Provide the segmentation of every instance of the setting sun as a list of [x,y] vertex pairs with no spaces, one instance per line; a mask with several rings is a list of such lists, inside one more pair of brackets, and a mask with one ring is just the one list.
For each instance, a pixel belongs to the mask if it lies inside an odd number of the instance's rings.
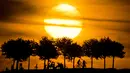
[[76,8],[68,4],[61,4],[57,6],[56,5],[55,9],[61,11],[70,11],[68,12],[72,11],[72,12],[76,10]]
[[[81,25],[82,27],[82,22],[78,20],[66,19],[62,19],[57,17],[61,15],[64,16],[68,16],[66,17],[71,16],[69,17],[75,16],[79,16],[80,14],[75,7],[72,6],[68,4],[61,4],[57,6],[52,8],[52,12],[55,12],[50,14],[51,16],[48,16],[45,20],[44,18],[44,23],[46,24],[44,28],[45,28],[46,32],[54,38],[60,38],[65,37],[74,38],[81,32],[82,28]],[[58,16],[56,17],[50,18],[48,17],[52,17],[52,16]],[[59,13],[59,15],[55,15],[54,13],[58,13],[57,14]],[[64,27],[65,26],[67,27]]]
[[66,27],[56,26],[45,26],[45,30],[47,30],[47,33],[51,33],[49,34],[55,38],[57,38],[66,37],[64,36],[71,38],[73,38],[79,34],[82,29],[82,28]]

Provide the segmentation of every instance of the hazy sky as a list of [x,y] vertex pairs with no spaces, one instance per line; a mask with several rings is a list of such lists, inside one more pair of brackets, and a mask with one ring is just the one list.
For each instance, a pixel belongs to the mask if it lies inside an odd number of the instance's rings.
[[[82,30],[79,36],[76,37],[75,40],[81,43],[82,43],[83,40],[93,38],[100,38],[106,36],[108,36],[114,40],[121,42],[125,47],[127,53],[126,54],[127,58],[128,57],[130,56],[130,38],[129,40],[130,34],[130,1],[128,0],[0,0],[0,45],[5,41],[11,38],[24,37],[22,38],[39,40],[41,37],[42,36],[49,36],[45,31],[43,21],[44,17],[51,8],[56,5],[62,3],[67,3],[72,5],[76,7],[79,11],[83,17],[88,18],[92,18],[106,20],[118,20],[118,22],[102,21],[96,21],[88,20],[84,21],[83,29]],[[122,66],[130,67],[123,63]],[[3,61],[2,57],[0,62]],[[122,62],[128,61],[128,59]]]

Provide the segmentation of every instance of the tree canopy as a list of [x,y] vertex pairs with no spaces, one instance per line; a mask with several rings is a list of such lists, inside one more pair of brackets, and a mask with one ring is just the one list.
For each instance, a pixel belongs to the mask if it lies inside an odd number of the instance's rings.
[[7,59],[8,58],[12,58],[16,60],[23,61],[27,59],[31,54],[31,50],[32,51],[29,47],[30,47],[30,43],[28,43],[28,41],[21,39],[23,38],[19,38],[15,40],[11,39],[3,44],[2,45],[1,50],[2,48],[3,55],[5,55]]
[[54,41],[49,39],[46,37],[42,37],[42,39],[40,41],[39,48],[37,50],[37,55],[41,58],[39,59],[44,59],[57,58],[59,54],[58,53],[57,48],[56,48],[54,44],[53,46]]

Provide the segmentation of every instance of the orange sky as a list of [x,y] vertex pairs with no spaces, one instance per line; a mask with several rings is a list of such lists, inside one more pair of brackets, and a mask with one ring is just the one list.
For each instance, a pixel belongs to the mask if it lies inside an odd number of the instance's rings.
[[[33,39],[37,41],[42,37],[40,36],[48,36],[50,37],[48,33],[46,33],[44,29],[43,18],[47,12],[47,11],[51,10],[52,7],[60,3],[67,3],[72,5],[76,7],[80,12],[83,17],[90,18],[102,19],[121,20],[125,20],[130,21],[130,2],[126,2],[129,0],[102,0],[104,1],[98,0],[27,0],[29,1],[25,0],[16,2],[17,0],[12,1],[10,0],[12,2],[8,2],[9,3],[7,6],[6,10],[2,12],[0,12],[0,44],[2,44],[2,43],[10,38],[14,38],[21,37],[28,39]],[[130,22],[110,22],[106,21],[100,22],[102,21],[96,21],[86,20],[85,22],[84,20],[83,28],[80,34],[74,40],[80,43],[80,45],[83,41],[84,40],[92,38],[100,38],[106,36],[108,36],[114,40],[121,42],[125,47],[126,51],[126,58],[122,59],[117,61],[122,63],[119,64],[116,64],[116,68],[130,68],[126,63],[129,61],[130,61],[129,56],[130,56],[129,51],[130,53],[130,38],[129,40],[130,34]],[[6,5],[6,0],[1,0],[0,3],[0,11],[2,11],[3,10],[2,1],[4,5],[5,3]],[[2,67],[0,67],[0,70],[3,69],[3,64],[2,64],[4,60],[3,57],[0,56],[0,64]],[[101,61],[95,66],[99,67],[102,63]],[[9,62],[7,61],[7,63],[11,63]],[[11,3],[13,4],[11,5],[10,3]],[[11,12],[6,12],[9,11]],[[9,8],[8,6],[9,4]]]

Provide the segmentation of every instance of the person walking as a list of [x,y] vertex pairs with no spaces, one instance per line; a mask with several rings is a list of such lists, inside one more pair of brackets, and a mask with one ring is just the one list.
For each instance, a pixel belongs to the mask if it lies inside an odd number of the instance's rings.
[[77,62],[77,67],[80,68],[81,64],[80,58]]
[[84,59],[83,61],[82,65],[83,64],[82,68],[86,68],[86,65],[87,63]]
[[38,65],[36,63],[35,69],[37,70],[38,69]]

